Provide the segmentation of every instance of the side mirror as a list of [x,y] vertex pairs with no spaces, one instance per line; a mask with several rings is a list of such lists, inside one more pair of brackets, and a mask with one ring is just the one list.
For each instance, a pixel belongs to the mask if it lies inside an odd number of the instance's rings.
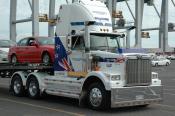
[[125,34],[121,34],[120,37],[123,38],[125,37]]
[[68,36],[67,40],[67,44],[68,48],[71,48],[72,47],[72,43],[71,36]]

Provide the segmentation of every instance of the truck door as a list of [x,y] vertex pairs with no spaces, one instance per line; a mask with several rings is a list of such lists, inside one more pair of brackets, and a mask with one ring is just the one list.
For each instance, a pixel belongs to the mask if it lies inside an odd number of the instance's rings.
[[70,59],[72,63],[73,68],[75,72],[85,72],[86,70],[86,65],[85,67],[86,63],[84,62],[86,62],[85,47],[84,39],[83,36],[72,36],[72,50],[70,56],[69,54],[70,58]]
[[32,62],[39,63],[41,59],[41,51],[39,45],[38,47],[34,45],[31,44],[33,43],[37,43],[36,39],[34,38],[29,38],[28,45],[28,55],[27,60],[28,62]]
[[18,44],[18,47],[17,45],[15,52],[16,50],[16,55],[19,61],[22,62],[26,62],[27,53],[26,55],[27,46],[28,38],[23,38],[25,39],[20,40]]

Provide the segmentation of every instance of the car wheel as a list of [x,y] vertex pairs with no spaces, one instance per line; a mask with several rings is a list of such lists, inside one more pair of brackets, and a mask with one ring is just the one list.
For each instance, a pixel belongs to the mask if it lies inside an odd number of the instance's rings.
[[39,84],[36,78],[30,78],[27,83],[27,91],[30,98],[36,99],[40,97],[40,93]]
[[24,87],[21,79],[19,75],[15,75],[13,79],[12,78],[11,87],[12,91],[15,96],[23,96],[24,92]]
[[16,55],[12,55],[11,59],[11,63],[17,63],[18,61]]
[[42,56],[42,63],[47,64],[49,64],[51,61],[50,55],[48,53],[44,53]]
[[170,64],[167,62],[166,65],[167,66]]
[[100,83],[94,83],[92,84],[91,84],[88,90],[88,97],[87,95],[88,99],[88,104],[90,108],[95,110],[108,109],[110,106],[110,96],[109,98],[108,93],[105,89],[104,86]]
[[156,68],[158,65],[158,63],[156,63],[155,66]]

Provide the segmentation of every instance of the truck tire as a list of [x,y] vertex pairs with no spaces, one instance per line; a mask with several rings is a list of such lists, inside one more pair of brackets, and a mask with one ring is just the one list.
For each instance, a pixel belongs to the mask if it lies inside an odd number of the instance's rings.
[[105,89],[102,83],[94,83],[92,84],[91,84],[88,90],[88,94],[87,98],[88,102],[88,106],[92,109],[97,110],[107,109],[110,108],[110,101],[111,103],[110,99],[111,99],[109,94],[108,96],[108,93]]
[[40,93],[39,84],[37,79],[32,77],[32,78],[29,79],[27,83],[27,88],[28,96],[33,99],[38,99],[40,97]]
[[19,75],[15,75],[12,80],[11,83],[11,89],[13,93],[15,96],[19,96],[20,97],[24,95],[24,91],[25,91],[22,81]]

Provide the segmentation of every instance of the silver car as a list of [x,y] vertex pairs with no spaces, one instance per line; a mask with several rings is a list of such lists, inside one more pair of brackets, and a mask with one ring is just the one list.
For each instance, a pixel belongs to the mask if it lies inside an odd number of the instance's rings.
[[0,63],[4,63],[8,62],[8,56],[9,48],[17,44],[14,43],[16,42],[10,41],[12,40],[0,39]]

